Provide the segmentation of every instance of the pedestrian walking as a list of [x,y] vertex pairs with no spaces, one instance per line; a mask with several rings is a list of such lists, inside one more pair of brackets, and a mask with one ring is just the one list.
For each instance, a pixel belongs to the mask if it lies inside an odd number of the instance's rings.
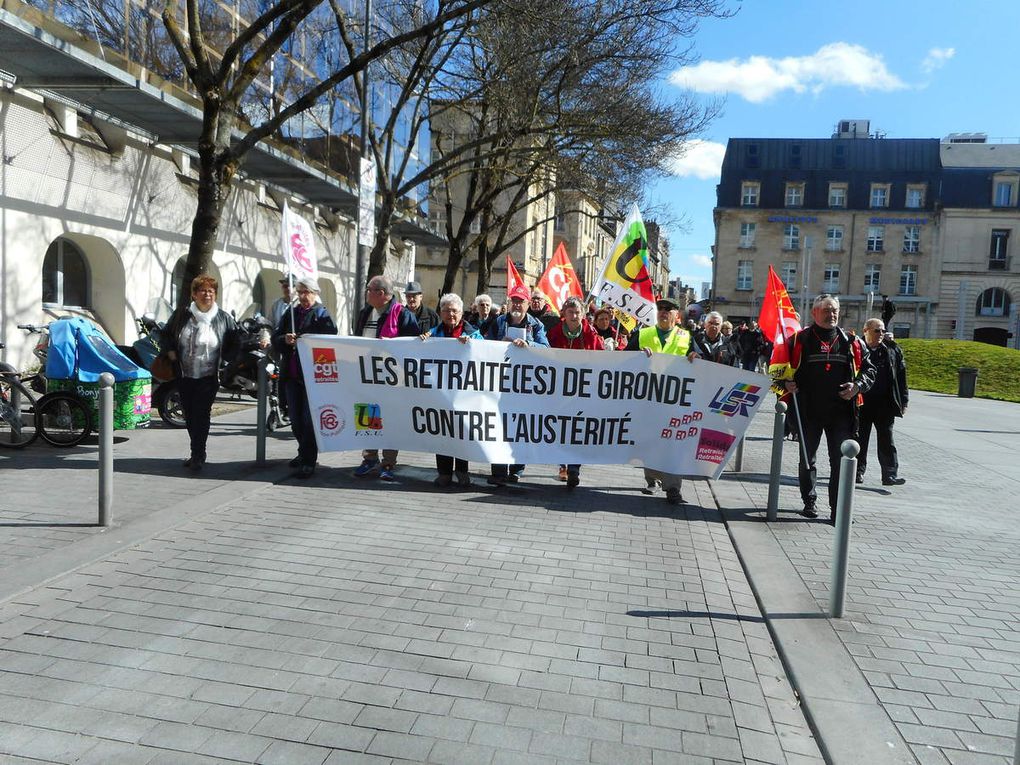
[[856,483],[863,483],[867,467],[870,438],[873,426],[876,433],[878,459],[881,468],[882,484],[886,486],[902,485],[906,480],[898,476],[898,456],[893,437],[893,426],[896,417],[902,417],[906,411],[909,397],[906,368],[902,350],[895,342],[881,319],[871,318],[865,324],[863,330],[866,346],[876,370],[875,384],[864,394],[860,414],[859,438],[860,450],[858,457]]
[[296,282],[297,303],[283,315],[273,334],[272,343],[280,358],[280,372],[282,392],[287,404],[292,431],[297,442],[298,455],[289,462],[290,467],[295,468],[297,477],[305,479],[312,477],[316,466],[318,450],[311,413],[303,377],[303,370],[297,351],[297,339],[304,334],[323,334],[336,335],[338,331],[335,322],[319,299],[319,286],[312,277],[303,277]]
[[200,274],[191,281],[192,301],[188,307],[179,309],[171,316],[164,334],[164,349],[174,366],[190,443],[190,457],[184,461],[184,466],[194,471],[200,470],[206,462],[206,449],[211,419],[211,411],[219,386],[219,371],[222,359],[232,359],[237,350],[237,326],[232,316],[217,305],[218,281],[209,274]]
[[797,396],[796,409],[799,413],[803,442],[800,454],[798,477],[803,506],[801,514],[809,518],[817,517],[816,467],[815,458],[822,435],[826,437],[830,470],[828,489],[830,518],[834,523],[842,442],[857,438],[859,397],[874,384],[875,371],[868,354],[860,340],[838,327],[840,305],[837,297],[825,293],[813,300],[811,325],[794,336],[791,351],[791,367],[794,371],[793,380],[785,382],[786,390]]

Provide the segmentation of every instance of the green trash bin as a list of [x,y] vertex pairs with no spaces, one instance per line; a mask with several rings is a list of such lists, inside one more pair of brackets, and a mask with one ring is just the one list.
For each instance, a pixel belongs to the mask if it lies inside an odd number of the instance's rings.
[[963,367],[958,369],[958,397],[963,397],[970,398],[975,396],[976,382],[979,369],[971,367]]

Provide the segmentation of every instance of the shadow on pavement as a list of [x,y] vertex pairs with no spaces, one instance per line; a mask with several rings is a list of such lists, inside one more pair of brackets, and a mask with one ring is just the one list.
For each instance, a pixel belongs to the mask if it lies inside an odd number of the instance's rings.
[[[649,611],[643,610],[630,610],[625,613],[629,616],[648,618],[705,618],[765,623],[766,619],[761,616],[744,615],[729,613],[702,611],[676,610]],[[769,619],[828,619],[827,615],[820,612],[797,612],[795,613],[781,613],[769,614]]]

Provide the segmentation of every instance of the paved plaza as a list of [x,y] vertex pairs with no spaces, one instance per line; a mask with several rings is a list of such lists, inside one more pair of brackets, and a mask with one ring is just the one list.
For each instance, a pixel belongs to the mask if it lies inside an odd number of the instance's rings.
[[[685,508],[640,495],[641,472],[622,466],[587,466],[574,493],[554,480],[555,466],[531,466],[519,486],[491,491],[475,464],[476,488],[451,493],[434,490],[431,456],[407,455],[397,486],[353,479],[354,453],[324,455],[312,481],[287,480],[292,441],[270,438],[268,468],[254,468],[254,426],[250,410],[221,417],[214,422],[208,468],[196,477],[185,473],[186,433],[164,429],[118,434],[115,527],[96,530],[95,446],[62,452],[41,444],[0,457],[0,762],[524,763],[893,762],[1008,764],[1012,755],[1020,684],[1020,567],[1017,563],[1020,414],[1015,405],[914,393],[908,417],[896,425],[906,485],[885,490],[872,475],[858,493],[846,618],[826,620],[832,527],[800,518],[796,488],[787,477],[779,523],[763,523],[771,416],[763,411],[751,427],[742,472],[684,485]],[[787,442],[785,474],[793,476],[794,444]]]

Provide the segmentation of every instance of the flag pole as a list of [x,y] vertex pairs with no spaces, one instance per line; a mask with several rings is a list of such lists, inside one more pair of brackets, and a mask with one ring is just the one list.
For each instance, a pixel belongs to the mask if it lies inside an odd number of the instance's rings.
[[[801,417],[800,413],[797,393],[791,393],[791,397],[793,402],[793,407],[798,430],[798,441],[800,445],[801,455],[803,459],[805,467],[808,467],[810,463],[807,454]],[[784,343],[786,347],[788,360],[792,363],[792,349],[790,346],[790,337],[783,331]]]

